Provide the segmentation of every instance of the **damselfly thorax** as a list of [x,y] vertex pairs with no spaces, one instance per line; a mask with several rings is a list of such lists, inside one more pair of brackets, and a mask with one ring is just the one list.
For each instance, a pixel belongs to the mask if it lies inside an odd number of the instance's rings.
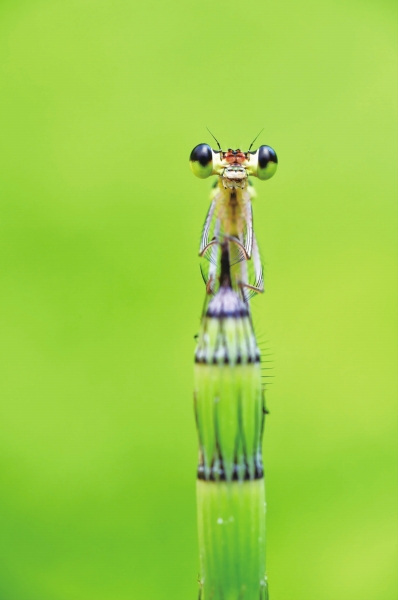
[[264,292],[263,269],[257,242],[253,229],[252,199],[256,196],[251,177],[256,177],[262,180],[269,179],[275,173],[277,166],[277,157],[275,152],[270,146],[261,146],[257,151],[245,151],[229,149],[224,152],[220,147],[216,151],[206,144],[200,144],[193,149],[190,158],[191,169],[198,178],[206,178],[212,175],[218,176],[211,194],[211,204],[203,228],[200,245],[199,254],[205,261],[201,268],[209,295],[217,291],[219,283],[219,271],[221,246],[227,242],[230,256],[229,258],[233,289],[239,290],[244,300],[248,300],[252,294]]

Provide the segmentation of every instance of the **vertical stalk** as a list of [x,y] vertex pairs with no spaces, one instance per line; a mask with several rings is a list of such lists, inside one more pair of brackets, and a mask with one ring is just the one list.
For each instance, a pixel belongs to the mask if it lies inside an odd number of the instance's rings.
[[221,260],[220,287],[205,309],[202,318],[195,359],[194,402],[199,444],[197,499],[200,557],[200,600],[264,600],[268,597],[265,570],[265,496],[262,457],[262,436],[265,416],[259,352],[253,328],[248,305],[232,287],[230,274],[229,247],[228,242],[222,247]]

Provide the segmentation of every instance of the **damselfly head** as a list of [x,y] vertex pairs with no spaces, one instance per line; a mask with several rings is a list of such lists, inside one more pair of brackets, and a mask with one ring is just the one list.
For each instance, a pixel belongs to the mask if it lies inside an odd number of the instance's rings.
[[225,188],[246,188],[248,177],[253,176],[263,180],[271,178],[276,171],[278,162],[277,156],[274,150],[269,146],[264,145],[259,147],[257,151],[245,151],[229,149],[226,151],[213,149],[206,143],[197,145],[192,151],[190,157],[190,165],[191,169],[196,176],[203,179],[207,178],[212,175],[216,175],[220,177]]

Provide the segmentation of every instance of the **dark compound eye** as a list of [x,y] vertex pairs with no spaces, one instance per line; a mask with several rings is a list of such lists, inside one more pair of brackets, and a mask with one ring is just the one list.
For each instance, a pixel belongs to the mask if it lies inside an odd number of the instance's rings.
[[190,165],[191,169],[196,176],[203,179],[209,177],[213,172],[213,152],[211,148],[208,144],[198,144],[192,151],[190,157]]
[[257,175],[259,179],[264,180],[271,178],[275,173],[277,168],[278,162],[277,156],[275,151],[269,146],[264,145],[259,147],[258,152],[258,160]]

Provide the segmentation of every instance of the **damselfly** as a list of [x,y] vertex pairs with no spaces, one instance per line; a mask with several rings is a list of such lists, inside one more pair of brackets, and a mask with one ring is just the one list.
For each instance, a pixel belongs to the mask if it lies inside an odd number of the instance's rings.
[[199,254],[203,258],[202,273],[206,286],[206,297],[195,356],[194,406],[199,440],[199,457],[197,495],[200,556],[200,600],[264,600],[269,597],[265,571],[265,497],[262,455],[262,438],[265,414],[264,391],[261,374],[260,355],[251,318],[249,302],[252,295],[263,291],[263,270],[253,226],[252,201],[255,192],[250,177],[269,179],[277,169],[276,152],[268,146],[261,146],[255,151],[233,150],[223,151],[217,141],[218,151],[205,144],[200,144],[191,152],[190,163],[193,173],[201,178],[217,176],[202,234]]

